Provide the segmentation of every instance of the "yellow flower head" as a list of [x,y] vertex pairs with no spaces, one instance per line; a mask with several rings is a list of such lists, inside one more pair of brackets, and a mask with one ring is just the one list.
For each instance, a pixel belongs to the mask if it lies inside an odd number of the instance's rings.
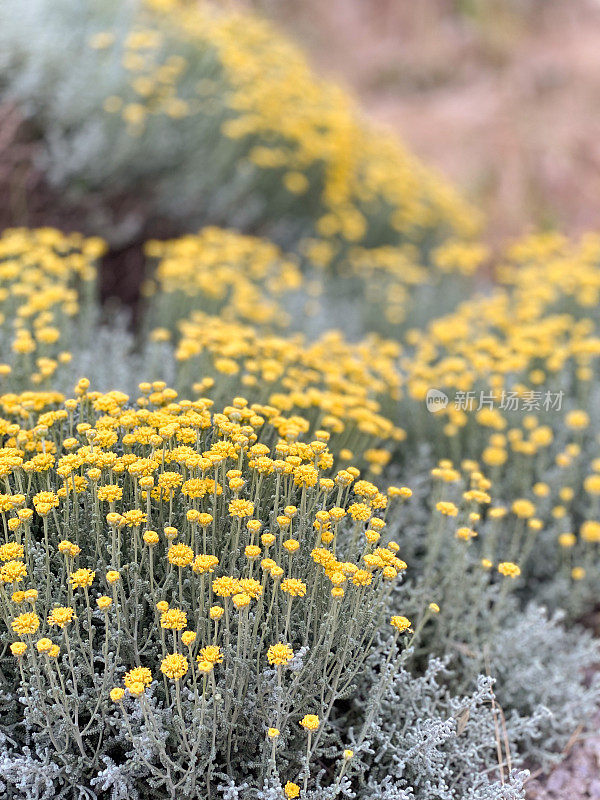
[[24,549],[22,545],[16,542],[9,542],[0,546],[0,561],[6,562],[11,561],[21,561],[24,557]]
[[10,647],[12,653],[15,657],[19,658],[23,656],[27,649],[27,644],[24,642],[13,642]]
[[294,655],[293,650],[289,644],[278,643],[269,647],[267,653],[267,657],[269,664],[279,666],[287,665],[292,659]]
[[254,506],[252,502],[241,499],[237,499],[229,502],[229,515],[240,519],[251,516],[254,512]]
[[310,732],[316,731],[319,727],[320,721],[318,716],[313,714],[307,714],[300,720],[299,724],[306,730]]
[[517,578],[521,573],[520,568],[515,564],[511,562],[502,562],[498,564],[498,572],[504,576],[512,578]]
[[284,787],[285,796],[287,800],[293,800],[299,797],[300,791],[300,786],[297,784],[290,781],[287,781]]
[[391,625],[400,633],[402,633],[406,631],[410,631],[412,622],[407,618],[403,616],[393,616],[390,621]]
[[29,612],[17,616],[11,623],[12,630],[20,636],[28,635],[32,635],[38,630],[40,623],[39,617],[33,612]]
[[170,547],[168,554],[168,559],[170,563],[178,567],[185,567],[190,565],[194,559],[194,553],[191,547],[184,544],[175,544]]
[[197,634],[193,631],[187,630],[182,633],[182,642],[184,646],[189,647],[193,644],[197,637]]
[[132,682],[128,687],[129,693],[134,697],[140,697],[145,691],[145,684],[141,682]]
[[172,608],[162,612],[160,620],[160,624],[162,628],[172,630],[183,630],[187,624],[187,614],[180,609]]
[[124,682],[126,687],[129,688],[136,684],[142,684],[144,687],[150,685],[152,681],[152,675],[150,669],[143,667],[135,667],[124,674]]
[[27,568],[24,562],[15,560],[4,563],[0,568],[0,583],[20,583],[27,575]]
[[179,653],[175,653],[168,655],[162,660],[160,670],[170,679],[176,681],[181,679],[187,673],[189,666],[187,658],[183,655]]
[[293,597],[304,597],[306,593],[307,588],[305,583],[298,579],[288,578],[281,582],[282,591]]
[[112,598],[105,595],[98,597],[96,601],[97,605],[100,610],[105,611],[112,605]]
[[534,515],[535,511],[535,505],[528,500],[524,499],[518,499],[513,502],[512,506],[512,510],[514,514],[520,518],[524,519],[528,519]]
[[457,515],[458,509],[454,503],[447,501],[439,501],[436,505],[436,509],[441,513],[446,516],[451,516],[453,517]]
[[212,573],[219,563],[219,559],[215,556],[211,555],[201,554],[194,559],[192,566],[193,571],[200,574],[208,573]]
[[593,520],[588,520],[582,524],[580,531],[580,536],[584,541],[592,543],[600,543],[600,522]]
[[159,537],[158,533],[154,530],[146,530],[143,535],[143,542],[150,547],[156,546],[159,542]]
[[110,695],[111,700],[116,703],[121,702],[125,693],[125,690],[119,687],[116,687],[111,690]]
[[91,585],[95,576],[95,572],[86,568],[82,568],[77,570],[70,575],[70,579],[71,583],[74,588],[89,588]]
[[65,628],[72,621],[74,614],[74,609],[71,607],[57,607],[53,609],[48,617],[48,624],[52,625],[56,625],[61,628]]
[[213,645],[209,645],[201,649],[197,660],[204,660],[209,662],[213,664],[220,664],[223,660],[223,655],[219,646]]

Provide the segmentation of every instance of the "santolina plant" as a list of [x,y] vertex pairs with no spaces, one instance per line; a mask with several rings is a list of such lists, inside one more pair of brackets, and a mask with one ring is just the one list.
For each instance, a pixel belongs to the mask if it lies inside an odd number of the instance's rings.
[[[19,728],[18,702],[39,759],[43,752],[57,768],[57,786],[70,785],[74,774],[83,786],[110,785],[101,764],[116,763],[122,781],[139,793],[146,784],[168,797],[212,795],[231,776],[256,789],[277,784],[288,798],[317,787],[317,758],[327,757],[330,795],[337,795],[352,752],[336,724],[338,703],[358,678],[380,632],[388,626],[385,668],[371,689],[382,697],[399,654],[400,640],[414,636],[410,619],[392,614],[388,597],[407,565],[396,555],[399,546],[382,538],[388,506],[410,495],[410,490],[389,488],[385,495],[351,469],[332,473],[327,432],[317,431],[313,440],[302,443],[300,420],[283,418],[274,408],[252,405],[240,397],[218,414],[210,411],[211,401],[175,402],[176,393],[163,386],[145,386],[134,408],[123,393],[93,393],[82,379],[73,398],[57,405],[55,396],[38,394],[33,418],[24,427],[18,423],[28,396],[3,396],[2,507],[4,542],[0,548],[2,613],[10,643],[5,662],[13,723]],[[361,745],[373,718],[376,702],[362,721]]]
[[[24,9],[8,0],[0,10],[1,49],[0,76],[4,96],[13,100],[40,127],[47,173],[56,184],[74,195],[100,191],[107,201],[128,193],[144,193],[146,209],[185,221],[186,229],[206,222],[263,232],[287,247],[324,241],[318,252],[328,262],[339,259],[349,246],[411,245],[422,259],[448,236],[470,237],[477,227],[476,216],[451,187],[423,165],[390,134],[375,131],[363,121],[344,91],[315,78],[299,50],[268,24],[251,13],[223,9],[211,3],[102,0],[91,5],[69,0],[33,0]],[[122,242],[139,233],[140,221],[133,216],[113,220],[107,213],[106,238]]]
[[88,343],[91,327],[89,323],[96,315],[96,262],[106,249],[103,241],[97,238],[85,238],[77,234],[66,235],[54,229],[46,228],[37,230],[15,229],[5,230],[0,237],[0,345],[2,356],[0,367],[0,380],[14,388],[39,385],[52,378],[58,369],[71,361],[71,352],[67,349],[75,338]]

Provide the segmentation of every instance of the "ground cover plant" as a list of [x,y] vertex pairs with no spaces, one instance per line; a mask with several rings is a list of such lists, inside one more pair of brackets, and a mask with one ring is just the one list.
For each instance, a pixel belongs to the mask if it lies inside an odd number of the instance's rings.
[[[126,314],[99,308],[98,267],[107,246],[102,238],[47,229],[7,229],[0,237],[0,790],[9,800],[171,800],[175,798],[237,800],[525,800],[529,770],[557,763],[572,737],[590,729],[600,699],[598,642],[578,622],[595,605],[600,568],[598,393],[600,241],[594,234],[572,243],[556,234],[530,236],[504,247],[491,272],[488,248],[473,237],[477,215],[397,144],[364,125],[343,93],[316,80],[295,48],[254,15],[183,3],[33,2],[19,15],[0,8],[3,91],[21,103],[41,130],[50,177],[71,193],[139,191],[151,207],[185,221],[186,235],[147,242],[141,323],[132,329]],[[77,72],[55,47],[68,18]],[[48,36],[28,36],[41,25]]]

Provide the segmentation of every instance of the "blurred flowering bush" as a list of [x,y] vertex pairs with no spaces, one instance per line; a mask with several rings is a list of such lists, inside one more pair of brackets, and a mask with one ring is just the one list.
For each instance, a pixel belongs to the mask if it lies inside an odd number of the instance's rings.
[[[444,183],[389,135],[371,130],[360,118],[350,99],[340,90],[314,78],[300,51],[269,25],[250,13],[224,11],[210,4],[167,3],[106,0],[95,2],[33,0],[25,5],[7,0],[0,10],[0,80],[4,97],[16,100],[40,130],[47,173],[56,184],[78,195],[100,191],[108,198],[131,193],[145,196],[147,211],[184,219],[187,226],[207,222],[266,232],[288,248],[306,237],[326,241],[320,256],[330,262],[351,245],[374,246],[408,243],[424,256],[447,235],[471,235],[475,228],[473,211]],[[133,215],[105,233],[112,240],[129,237],[136,222]]]

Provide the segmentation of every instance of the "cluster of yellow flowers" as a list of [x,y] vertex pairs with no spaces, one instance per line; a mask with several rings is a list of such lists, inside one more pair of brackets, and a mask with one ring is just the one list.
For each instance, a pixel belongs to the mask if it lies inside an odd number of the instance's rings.
[[71,355],[65,348],[69,347],[69,334],[74,334],[73,319],[86,313],[94,300],[96,272],[95,263],[104,251],[106,245],[98,238],[85,238],[78,234],[63,234],[51,228],[34,229],[6,229],[0,237],[0,342],[4,363],[0,363],[0,380],[12,374],[11,384],[40,384],[54,375],[59,364],[69,362]]
[[[337,456],[346,461],[364,457],[375,473],[379,473],[389,459],[388,443],[403,440],[405,433],[382,413],[382,402],[388,406],[399,399],[398,388],[399,378],[396,363],[401,348],[396,343],[371,336],[357,343],[350,343],[339,333],[332,331],[311,343],[302,336],[266,335],[255,327],[225,320],[199,312],[195,312],[179,323],[180,337],[176,344],[177,386],[189,391],[210,393],[220,402],[236,391],[248,391],[258,401],[274,406],[287,414],[301,414],[314,427],[323,428],[331,434],[331,446]],[[151,338],[162,339],[160,328]]]
[[366,126],[345,91],[315,78],[300,50],[262,19],[247,11],[217,9],[210,3],[191,4],[174,0],[146,0],[126,37],[116,37],[111,30],[101,30],[91,36],[88,44],[111,63],[118,59],[130,77],[127,92],[105,98],[104,112],[121,118],[131,136],[144,137],[157,117],[166,118],[186,132],[193,125],[215,140],[214,161],[238,165],[233,184],[240,180],[240,204],[247,198],[249,184],[262,199],[268,219],[289,218],[291,228],[331,244],[331,259],[355,242],[370,246],[411,241],[423,256],[447,236],[471,237],[479,225],[476,213],[461,200],[451,187],[403,148],[393,135]]
[[[64,735],[75,737],[85,752],[96,744],[85,739],[72,713],[83,685],[121,705],[129,727],[125,693],[139,700],[146,725],[155,726],[154,711],[145,694],[160,675],[153,691],[179,715],[177,735],[186,749],[194,739],[181,706],[184,687],[194,707],[214,717],[213,752],[201,756],[207,769],[217,747],[224,761],[230,760],[246,694],[270,681],[267,670],[274,666],[279,688],[289,671],[286,693],[275,692],[274,706],[261,704],[260,724],[285,736],[293,720],[308,732],[307,759],[313,754],[336,698],[348,687],[368,655],[370,643],[385,614],[391,589],[406,568],[394,540],[384,544],[388,506],[411,496],[410,489],[390,487],[385,494],[352,467],[334,471],[328,432],[299,417],[284,417],[277,408],[237,398],[217,413],[210,399],[182,400],[162,382],[140,385],[140,395],[134,403],[122,392],[97,393],[81,378],[69,400],[50,393],[0,395],[0,475],[5,491],[0,497],[5,543],[0,547],[2,614],[7,629],[15,635],[11,650],[18,660],[23,688],[44,683],[71,723]],[[407,618],[395,616],[390,621],[397,635],[411,629]],[[269,733],[269,749],[275,770],[278,739]],[[217,728],[217,714],[225,711],[226,733]],[[102,675],[94,671],[99,652],[105,662]],[[53,716],[41,698],[43,712]],[[303,662],[292,666],[298,652]]]
[[153,277],[144,286],[145,293],[154,295],[155,308],[150,313],[169,329],[190,310],[195,309],[218,315],[223,319],[252,322],[258,325],[284,325],[288,319],[281,298],[302,286],[302,276],[294,259],[283,254],[277,246],[266,240],[215,227],[206,227],[196,234],[169,241],[151,241],[146,244],[146,254],[157,261]]
[[[509,248],[498,270],[499,286],[488,294],[466,300],[453,313],[432,321],[425,331],[409,331],[401,360],[405,401],[417,414],[424,429],[445,443],[439,448],[456,459],[472,459],[476,469],[487,468],[497,490],[529,532],[529,541],[552,538],[553,548],[547,551],[545,568],[538,560],[533,572],[563,574],[579,584],[585,577],[590,588],[599,569],[594,536],[599,510],[595,499],[600,491],[598,449],[593,410],[600,352],[600,332],[595,311],[600,290],[600,236],[588,234],[578,242],[569,242],[555,233],[526,237]],[[446,394],[447,402],[428,414],[425,401],[432,387]],[[523,540],[522,531],[514,535],[525,549],[516,555],[522,564],[533,548]],[[568,599],[577,598],[584,589],[577,587]]]
[[[542,390],[567,388],[575,396],[579,390],[576,386],[573,390],[561,381],[561,375],[570,374],[584,393],[593,377],[595,361],[600,354],[600,340],[596,321],[590,314],[600,290],[600,237],[588,235],[578,245],[570,244],[557,235],[541,235],[523,240],[509,250],[507,260],[499,270],[499,278],[506,285],[486,295],[467,300],[452,313],[433,321],[426,331],[410,331],[406,339],[414,348],[414,354],[405,364],[409,395],[420,402],[430,387],[461,393],[482,389],[500,403],[503,391],[512,394],[506,401],[526,400],[531,410],[557,410],[544,406],[548,401]],[[464,405],[458,409],[452,402],[440,414],[450,423],[446,430],[450,436],[467,422]],[[484,412],[481,416],[482,424],[501,430],[505,427],[500,416]],[[505,404],[504,411],[512,407]]]

